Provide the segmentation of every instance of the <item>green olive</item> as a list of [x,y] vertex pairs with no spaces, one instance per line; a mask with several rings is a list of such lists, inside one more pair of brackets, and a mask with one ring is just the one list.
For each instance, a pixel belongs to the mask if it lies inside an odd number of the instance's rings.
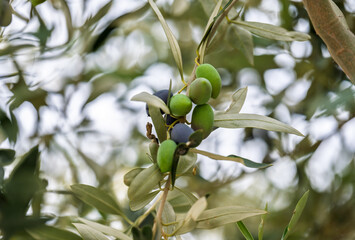
[[210,82],[205,78],[196,78],[191,84],[189,90],[189,96],[192,101],[193,102],[197,105],[199,105],[207,103],[211,96],[212,92],[212,86]]
[[206,138],[211,132],[213,128],[214,118],[214,114],[213,110],[211,106],[207,104],[202,104],[204,105],[199,105],[195,107],[192,114],[191,127],[195,130],[203,129],[203,138]]
[[185,95],[181,94],[178,94],[171,97],[169,105],[171,112],[174,116],[184,116],[190,112],[192,108],[192,102],[190,98]]
[[200,64],[196,69],[196,78],[201,78],[201,77],[205,78],[210,81],[212,88],[212,98],[217,98],[220,92],[221,86],[221,78],[217,70],[210,64]]
[[2,3],[0,3],[0,26],[4,26],[5,27],[9,25],[11,23],[12,19],[12,12],[10,4],[9,5],[8,1],[2,0]]
[[177,147],[176,143],[172,140],[169,139],[162,142],[158,150],[157,157],[157,163],[162,173],[168,172],[171,171],[172,165],[173,163],[174,153]]

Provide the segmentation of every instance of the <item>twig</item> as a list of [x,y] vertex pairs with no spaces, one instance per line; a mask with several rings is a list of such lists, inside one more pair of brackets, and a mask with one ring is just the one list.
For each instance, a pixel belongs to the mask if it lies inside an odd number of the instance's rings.
[[303,0],[304,4],[314,28],[317,33],[327,46],[328,49],[332,57],[335,61],[342,69],[347,76],[349,77],[353,84],[355,84],[355,36],[341,21],[341,16],[337,16],[337,15],[331,5],[330,0]]
[[[165,203],[166,202],[169,190],[170,188],[171,176],[170,174],[165,185],[164,191],[162,197],[157,214],[155,218],[155,222],[153,228],[153,236],[157,235],[156,234],[157,226],[162,224],[162,215]],[[159,227],[158,229],[160,229]]]

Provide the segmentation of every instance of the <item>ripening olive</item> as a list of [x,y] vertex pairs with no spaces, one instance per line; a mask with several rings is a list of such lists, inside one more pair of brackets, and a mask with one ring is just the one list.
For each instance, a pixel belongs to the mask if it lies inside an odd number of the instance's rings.
[[162,142],[158,150],[157,157],[157,163],[162,173],[168,172],[171,171],[172,166],[173,162],[174,154],[175,151],[177,146],[175,142],[174,141],[169,139]]
[[188,96],[181,94],[176,94],[178,95],[174,95],[170,100],[170,104],[169,105],[171,113],[175,116],[184,116],[190,112],[192,108],[192,102]]
[[210,81],[210,82],[212,86],[212,98],[217,98],[220,92],[221,86],[221,78],[217,70],[210,64],[200,64],[196,69],[196,78],[201,78],[201,77],[205,78]]
[[[166,105],[167,103],[169,94],[169,90],[160,90],[154,93],[153,94],[153,95],[158,97],[163,100]],[[146,104],[146,112],[148,116],[150,116],[148,106],[148,104]],[[173,95],[170,91],[170,99]],[[163,114],[164,113],[161,109],[161,113]]]
[[192,101],[193,102],[197,105],[199,105],[207,103],[211,96],[212,92],[212,86],[210,82],[205,78],[196,78],[191,84],[189,90],[189,96]]
[[191,125],[194,130],[202,129],[203,131],[203,138],[206,138],[211,132],[213,128],[214,116],[213,110],[211,106],[207,104],[202,104],[204,105],[199,105],[195,107],[192,114]]
[[176,120],[177,120],[179,119],[175,118],[172,116],[168,114],[167,113],[166,120],[166,124],[169,125],[173,124]]
[[6,0],[2,0],[2,2],[0,4],[0,26],[4,26],[5,27],[9,25],[11,23],[12,19],[12,12],[10,4]]
[[177,144],[181,143],[185,143],[189,141],[190,134],[191,135],[194,131],[194,130],[188,126],[182,123],[177,123],[173,128],[171,132],[171,139],[177,143]]

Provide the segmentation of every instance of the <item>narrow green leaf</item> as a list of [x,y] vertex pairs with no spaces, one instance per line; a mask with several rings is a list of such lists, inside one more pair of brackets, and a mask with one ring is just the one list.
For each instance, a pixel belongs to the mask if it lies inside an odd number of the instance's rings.
[[173,207],[176,212],[187,212],[196,201],[198,200],[191,192],[187,191],[184,190],[177,187],[174,187],[174,190],[170,191],[168,196],[168,200]]
[[50,226],[42,225],[42,226],[34,228],[29,229],[25,230],[36,240],[44,240],[42,239],[51,240],[61,240],[65,239],[76,240],[82,240],[82,238],[72,232],[62,229],[57,228]]
[[74,194],[74,195],[87,204],[99,210],[100,211],[111,214],[117,214],[123,216],[123,214],[119,207],[117,203],[109,194],[104,191],[94,187],[88,185],[80,184],[75,184],[70,186],[72,187],[71,188]]
[[252,235],[242,221],[238,221],[237,224],[238,227],[241,232],[245,238],[247,240],[254,240],[254,239]]
[[271,166],[271,164],[259,163],[254,162],[250,160],[238,156],[232,155],[230,155],[226,157],[221,155],[216,154],[201,150],[195,149],[191,149],[190,151],[195,153],[203,155],[215,160],[224,160],[237,162],[242,164],[248,167],[253,168],[265,168]]
[[202,142],[203,138],[203,131],[204,130],[200,129],[198,130],[197,130],[190,135],[189,139],[189,143],[187,144],[189,148],[194,148],[196,147]]
[[238,21],[234,21],[232,22],[242,27],[256,35],[260,36],[261,37],[275,40],[286,41],[305,41],[310,40],[310,36],[307,34],[299,32],[289,31],[281,27],[269,24],[257,22],[247,22],[239,20]]
[[206,208],[207,206],[207,202],[206,197],[201,197],[203,198],[198,199],[191,207],[189,211],[187,212],[182,221],[181,220],[176,233],[178,235],[192,231],[196,226],[197,225],[196,221],[197,219]]
[[155,129],[158,136],[159,141],[162,142],[166,140],[167,138],[167,129],[165,125],[165,121],[159,109],[148,104],[149,108],[149,112]]
[[94,229],[107,235],[112,236],[119,239],[120,240],[132,240],[131,238],[122,232],[118,230],[111,227],[107,226],[91,221],[87,220],[83,218],[79,218],[80,221],[85,224]]
[[200,214],[197,220],[197,224],[196,228],[210,229],[213,228],[225,225],[226,224],[232,223],[243,220],[243,219],[258,215],[267,213],[263,210],[255,209],[249,207],[241,206],[226,206],[224,207],[219,207],[211,209],[206,210]]
[[[263,239],[264,225],[266,214],[265,214],[261,216],[261,221],[258,228],[258,240],[262,240]],[[264,210],[267,211],[268,206],[266,203],[265,208]]]
[[107,14],[111,7],[113,2],[112,0],[111,0],[108,2],[103,6],[99,9],[95,15],[91,17],[86,20],[85,26],[90,26],[96,23],[100,20]]
[[144,102],[151,106],[153,106],[159,108],[165,112],[165,113],[170,114],[169,108],[167,106],[164,102],[163,100],[158,97],[153,95],[146,92],[142,92],[138,94],[137,94],[131,98],[131,101],[139,101]]
[[182,79],[183,79],[183,68],[181,52],[180,48],[176,39],[171,31],[169,27],[156,4],[153,0],[148,0],[148,1],[151,6],[153,10],[157,16],[163,28],[167,38],[172,51],[173,56],[176,63]]
[[45,2],[47,0],[30,0],[33,6],[35,7],[40,4]]
[[195,164],[197,160],[197,154],[193,153],[194,152],[190,152],[185,155],[181,156],[180,155],[179,163],[177,167],[177,169],[176,173],[179,175],[181,175],[185,173],[189,170],[192,169]]
[[248,88],[246,87],[244,88],[238,89],[237,91],[232,94],[231,98],[232,100],[229,106],[225,111],[221,112],[215,112],[215,117],[216,115],[227,114],[235,114],[239,113],[243,106],[247,95],[247,92]]
[[152,190],[158,186],[159,182],[163,179],[163,175],[160,171],[160,170],[156,164],[155,164],[143,170],[143,171],[138,174],[132,182],[128,190],[128,196],[130,200],[133,200],[148,193]]
[[299,220],[300,217],[304,209],[308,199],[309,194],[309,190],[304,193],[304,194],[298,202],[293,212],[293,214],[289,223],[286,227],[285,229],[281,240],[286,240],[288,237],[291,231],[292,231]]
[[242,114],[219,114],[215,115],[214,126],[218,127],[227,128],[246,128],[250,127],[253,128],[257,128],[266,130],[282,132],[293,134],[300,136],[304,136],[299,131],[288,125],[272,118],[260,115],[254,114]]
[[145,169],[143,168],[135,168],[127,172],[124,176],[124,184],[129,187],[132,182],[137,175],[142,171]]
[[11,164],[15,158],[15,151],[11,149],[0,149],[0,166],[5,166]]
[[239,27],[235,25],[230,25],[227,34],[227,39],[229,44],[234,48],[242,53],[246,58],[249,64],[254,65],[254,53],[253,55],[254,46],[251,32],[241,27]]
[[[175,229],[175,225],[164,226],[164,224],[168,224],[172,223],[176,221],[176,217],[175,212],[172,206],[169,202],[165,202],[164,208],[163,210],[162,217],[163,229],[165,233],[169,234],[173,233]],[[158,206],[159,206],[158,204],[157,208],[158,210]]]
[[73,224],[77,229],[80,234],[83,238],[83,240],[109,240],[105,235],[95,229],[90,227],[90,226],[84,224],[78,223],[73,223]]
[[148,205],[157,195],[160,191],[161,190],[157,190],[144,195],[142,195],[129,201],[129,205],[132,211],[136,211],[141,209]]

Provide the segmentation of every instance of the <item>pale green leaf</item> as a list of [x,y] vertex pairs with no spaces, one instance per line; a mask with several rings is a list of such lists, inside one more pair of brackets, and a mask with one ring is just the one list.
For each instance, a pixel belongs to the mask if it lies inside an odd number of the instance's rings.
[[247,92],[248,88],[246,87],[244,88],[238,89],[237,91],[233,93],[232,97],[232,101],[229,107],[223,112],[215,112],[215,116],[217,115],[229,113],[227,114],[234,114],[239,113],[243,106],[247,95]]
[[190,149],[190,151],[203,155],[215,160],[224,160],[237,162],[242,164],[248,167],[253,168],[265,168],[271,166],[271,164],[260,163],[254,162],[250,160],[237,156],[234,155],[224,156],[216,154],[201,150],[197,149]]
[[[259,225],[258,228],[258,240],[262,240],[263,239],[264,227],[265,220],[266,214],[265,214],[261,216],[261,220]],[[266,203],[265,207],[265,211],[267,211],[268,206]]]
[[80,184],[75,184],[71,186],[72,191],[74,195],[87,204],[103,212],[113,214],[117,214],[123,216],[123,214],[120,208],[115,200],[106,192],[97,188],[88,185]]
[[[163,229],[165,233],[169,234],[173,233],[175,229],[175,225],[169,223],[173,223],[176,221],[176,217],[175,212],[173,208],[169,202],[165,202],[164,207],[162,214],[162,217]],[[164,224],[168,224],[168,226],[164,226]]]
[[177,235],[189,232],[193,230],[196,226],[197,225],[196,221],[197,219],[206,208],[207,206],[207,202],[206,197],[201,197],[203,198],[198,199],[191,207],[189,211],[184,215],[183,220],[180,220],[179,223],[178,229],[176,233]]
[[173,191],[170,191],[168,196],[168,200],[173,207],[176,212],[187,212],[191,207],[197,200],[197,199],[193,194],[188,191],[186,191],[175,186]]
[[242,221],[238,221],[237,224],[238,227],[241,232],[245,238],[247,240],[254,240],[254,239],[252,235]]
[[159,141],[162,142],[166,140],[167,138],[167,129],[165,123],[165,121],[159,109],[155,107],[148,105],[149,107],[149,112],[155,129],[158,136]]
[[109,240],[106,236],[99,231],[95,230],[97,229],[92,228],[87,225],[79,223],[73,223],[73,224],[77,229],[80,234],[83,238],[83,240]]
[[195,164],[197,160],[197,156],[196,154],[192,152],[189,152],[185,155],[180,156],[176,173],[178,174],[176,175],[181,175],[185,173],[189,170],[192,169]]
[[103,233],[116,238],[120,240],[132,240],[131,238],[122,232],[118,230],[111,227],[107,226],[91,221],[87,220],[83,218],[79,218],[79,220],[83,223],[96,230]]
[[247,22],[239,20],[238,21],[234,21],[232,22],[240,26],[241,26],[252,33],[261,37],[275,40],[286,41],[305,41],[310,40],[310,36],[307,34],[299,32],[289,31],[281,27],[269,24],[257,22]]
[[308,191],[304,193],[304,194],[298,202],[293,212],[293,214],[289,223],[285,229],[281,240],[286,240],[288,237],[291,231],[292,231],[299,220],[300,217],[304,209],[308,199],[309,193],[309,189]]
[[27,232],[36,240],[44,240],[42,239],[51,240],[61,240],[65,239],[76,240],[81,240],[83,239],[76,234],[72,232],[62,229],[56,228],[51,226],[41,225],[43,226],[27,229],[26,232]]
[[132,182],[137,175],[142,171],[145,169],[143,168],[135,168],[127,172],[124,176],[124,184],[129,187]]
[[214,122],[214,126],[218,127],[227,128],[256,128],[273,131],[283,132],[293,134],[300,136],[303,136],[299,131],[288,125],[272,118],[260,115],[254,114],[219,114],[215,116]]
[[130,200],[133,200],[141,197],[142,196],[147,194],[152,190],[158,186],[159,182],[163,179],[163,175],[160,170],[156,164],[155,164],[145,169],[136,176],[132,182],[128,190],[128,196]]
[[164,102],[163,100],[156,96],[148,93],[146,92],[141,92],[141,93],[134,95],[131,99],[131,101],[139,101],[144,102],[151,106],[153,106],[159,108],[165,112],[165,113],[170,114],[169,108],[167,106]]
[[180,48],[176,39],[171,31],[169,27],[156,4],[153,0],[148,0],[148,1],[151,6],[153,10],[157,16],[163,28],[167,38],[172,51],[173,56],[179,70],[181,78],[183,79],[183,68],[181,52]]
[[130,200],[129,203],[129,205],[132,211],[136,211],[141,209],[143,208],[153,200],[157,195],[157,194],[161,191],[157,190],[144,195],[139,196]]
[[102,19],[108,12],[110,9],[112,5],[113,0],[110,0],[110,1],[100,8],[95,15],[87,19],[85,26],[90,26],[96,23]]
[[227,36],[227,40],[230,45],[234,48],[242,53],[246,58],[249,64],[254,65],[254,53],[253,55],[254,46],[251,32],[241,27],[234,25],[230,25],[228,29]]
[[200,214],[197,220],[197,224],[196,228],[200,228],[209,229],[225,225],[225,224],[234,223],[253,216],[264,214],[267,213],[263,210],[255,209],[249,207],[241,206],[226,206],[224,207],[220,207],[206,210]]

